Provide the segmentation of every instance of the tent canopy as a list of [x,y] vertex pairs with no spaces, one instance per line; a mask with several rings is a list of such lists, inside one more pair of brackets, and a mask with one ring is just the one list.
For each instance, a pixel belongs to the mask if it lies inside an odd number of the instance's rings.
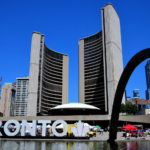
[[97,125],[93,128],[97,128],[98,129],[99,128],[100,129],[102,128],[98,125]]
[[138,128],[130,124],[128,124],[123,127],[121,128],[124,130],[138,130]]

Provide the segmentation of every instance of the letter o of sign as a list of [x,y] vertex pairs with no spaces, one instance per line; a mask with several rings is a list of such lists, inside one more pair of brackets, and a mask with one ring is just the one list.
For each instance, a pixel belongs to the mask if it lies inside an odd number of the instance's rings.
[[[52,126],[52,131],[55,136],[62,137],[66,135],[68,130],[68,126],[66,122],[62,120],[58,120],[54,122]],[[56,130],[56,126],[59,124],[63,124],[63,132],[62,133],[58,133]]]
[[[2,124],[1,120],[0,123],[0,129],[2,125]],[[0,131],[0,136],[2,136],[2,133]]]
[[[14,120],[10,120],[6,122],[4,126],[4,131],[7,136],[13,136],[17,135],[20,129],[20,123],[18,121]],[[14,132],[10,132],[8,128],[8,126],[11,124],[15,124],[15,126],[16,128]]]

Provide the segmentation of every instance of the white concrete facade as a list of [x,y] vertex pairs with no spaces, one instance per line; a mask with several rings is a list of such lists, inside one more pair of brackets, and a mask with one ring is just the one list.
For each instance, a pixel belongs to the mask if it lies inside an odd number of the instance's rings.
[[79,102],[81,103],[85,103],[85,90],[84,92],[85,86],[84,71],[84,41],[85,40],[81,39],[78,44],[79,44]]
[[[103,56],[99,59],[103,59],[103,66],[101,66],[104,70],[103,76],[104,80],[104,91],[104,101],[105,113],[111,115],[113,102],[116,90],[121,74],[123,70],[122,50],[120,22],[119,17],[117,13],[111,4],[107,4],[101,11],[102,17],[102,39],[98,38],[94,41],[96,43],[97,40],[102,40],[103,44],[102,43],[103,52]],[[84,59],[86,54],[84,54],[86,51],[85,44],[84,44],[87,39],[91,37],[92,39],[97,34],[95,34],[88,37],[84,38],[79,41],[79,102],[82,103],[86,103],[85,98],[85,79],[86,77],[84,72],[85,70],[85,63],[86,63]],[[98,47],[94,46],[91,44],[91,48],[93,46],[93,51],[92,49],[90,53],[91,53]],[[93,96],[93,100],[91,100],[91,104],[94,99],[98,101],[98,99],[94,98],[94,96]],[[123,96],[123,103],[125,102],[125,98]],[[99,103],[103,102],[99,98]],[[99,50],[99,54],[102,53],[100,50]],[[101,45],[99,45],[99,49],[100,49]],[[87,105],[88,103],[89,101],[87,101]],[[97,61],[96,59],[95,64]],[[91,74],[90,71],[89,74]],[[90,41],[89,44],[90,46]]]
[[29,86],[29,92],[27,110],[27,116],[37,116],[38,112],[41,115],[47,115],[48,111],[50,108],[60,104],[64,104],[68,102],[68,57],[67,55],[56,52],[46,47],[44,43],[44,37],[45,36],[40,33],[36,32],[34,32],[32,36],[31,56],[30,61],[30,65]]
[[120,22],[119,17],[117,13],[111,4],[107,4],[102,10],[102,23],[103,27],[102,31],[104,36],[104,41],[103,39],[104,45],[105,56],[106,62],[105,66],[106,74],[106,83],[108,95],[108,100],[107,98],[108,104],[108,111],[109,115],[111,115],[113,102],[116,90],[117,85],[120,78],[121,74],[123,70],[122,52],[121,35],[120,26]]
[[37,114],[37,105],[38,93],[38,89],[39,68],[40,62],[39,64],[40,56],[40,51],[42,46],[41,45],[41,41],[43,37],[40,33],[33,33],[32,38],[31,51],[30,62],[30,66],[29,83],[28,97],[27,112],[27,116],[36,116]]
[[68,69],[69,71],[68,66],[69,68],[68,63],[68,59],[69,59],[67,55],[63,55],[63,76],[62,74],[63,78],[62,91],[62,104],[64,104],[68,103]]

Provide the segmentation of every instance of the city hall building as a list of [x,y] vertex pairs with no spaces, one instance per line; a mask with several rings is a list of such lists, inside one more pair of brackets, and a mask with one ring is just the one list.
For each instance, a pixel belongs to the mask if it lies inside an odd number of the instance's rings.
[[[120,28],[120,22],[119,17],[117,13],[111,4],[107,4],[101,11],[102,17],[102,30],[93,35],[83,38],[79,40],[79,103],[84,104],[95,106],[97,108],[99,114],[111,114],[114,97],[117,85],[121,74],[123,70],[122,55],[122,50]],[[29,86],[29,90],[27,112],[27,116],[47,115],[52,113],[54,116],[54,111],[58,111],[57,109],[53,110],[53,114],[50,110],[58,105],[65,104],[68,102],[68,56],[52,50],[47,47],[44,42],[44,35],[35,31],[32,36],[31,56],[30,65]]]
[[102,21],[102,30],[95,34],[81,39],[79,41],[79,102],[82,103],[89,104],[97,107],[100,108],[102,114],[111,114],[114,97],[117,85],[120,78],[120,76],[123,70],[122,55],[121,35],[120,32],[120,22],[119,17],[116,11],[111,4],[107,4],[101,11]]
[[68,99],[68,56],[55,51],[50,49],[45,45],[44,41],[44,37],[45,36],[40,33],[36,32],[34,32],[32,36],[31,54],[30,59],[30,71],[29,80],[28,99],[27,112],[27,116],[48,115],[48,110],[51,108],[61,104],[67,103]]

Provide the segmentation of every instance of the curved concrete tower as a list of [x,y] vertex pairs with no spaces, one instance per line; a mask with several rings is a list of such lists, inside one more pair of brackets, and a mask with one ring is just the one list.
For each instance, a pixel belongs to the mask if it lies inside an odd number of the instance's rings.
[[68,99],[68,56],[64,54],[59,53],[47,48],[45,44],[44,43],[44,35],[41,34],[37,32],[34,32],[32,36],[31,56],[30,61],[30,66],[29,87],[28,103],[27,108],[27,116],[46,115],[48,115],[48,110],[51,108],[61,104],[67,103]]
[[120,22],[119,17],[117,13],[111,4],[107,4],[101,11],[102,17],[102,31],[99,32],[94,35],[84,38],[79,41],[79,100],[81,103],[85,103],[93,105],[101,109],[100,113],[105,114],[111,114],[114,97],[117,85],[120,78],[120,76],[123,70],[122,53],[121,37],[120,30]]

